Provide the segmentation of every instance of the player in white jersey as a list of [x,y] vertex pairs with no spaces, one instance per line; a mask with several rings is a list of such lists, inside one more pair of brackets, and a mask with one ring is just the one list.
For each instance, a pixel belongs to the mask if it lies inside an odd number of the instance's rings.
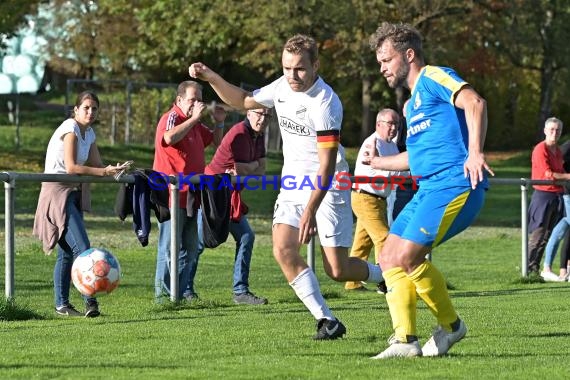
[[[321,164],[319,160],[317,142],[318,134],[322,136],[330,135],[329,140],[336,140],[335,135],[340,132],[343,113],[341,102],[330,86],[320,78],[305,92],[294,92],[284,76],[272,83],[252,93],[256,101],[269,107],[274,107],[279,118],[279,125],[283,142],[284,164],[282,170],[282,176],[294,176],[298,178],[315,178]],[[291,190],[283,189],[280,195],[280,199],[285,200],[306,202],[310,197],[310,188],[296,189]],[[344,156],[344,148],[338,143],[338,149],[335,174],[339,172],[348,172],[349,168]],[[333,181],[337,177],[333,175]],[[332,188],[336,188],[334,182]],[[301,199],[303,195],[307,199]],[[300,189],[302,194],[298,194]]]
[[337,281],[353,280],[358,281],[381,282],[380,268],[356,258],[348,258],[348,251],[352,238],[352,219],[349,190],[336,189],[335,173],[348,170],[343,147],[339,144],[342,119],[342,105],[336,94],[318,75],[318,49],[313,38],[302,35],[295,35],[286,42],[282,55],[283,76],[272,83],[251,93],[229,83],[202,63],[193,63],[189,68],[189,76],[207,81],[224,102],[238,109],[275,108],[283,141],[284,165],[282,171],[282,187],[275,206],[273,225],[273,250],[274,256],[290,285],[317,321],[317,334],[312,338],[320,340],[340,338],[346,333],[345,326],[332,314],[323,297],[316,277],[300,254],[300,246],[307,243],[318,232],[322,248],[324,268],[328,276]]

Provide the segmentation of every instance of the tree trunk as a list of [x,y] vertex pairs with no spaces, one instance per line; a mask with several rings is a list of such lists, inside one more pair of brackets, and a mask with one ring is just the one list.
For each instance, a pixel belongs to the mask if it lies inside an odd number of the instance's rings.
[[545,56],[543,68],[541,70],[541,75],[540,108],[537,123],[537,141],[541,141],[544,137],[543,131],[544,127],[544,122],[551,116],[552,91],[553,87],[554,71],[549,58]]
[[360,140],[363,141],[367,138],[370,133],[370,113],[371,91],[371,81],[370,76],[367,75],[362,78],[362,116],[361,127]]

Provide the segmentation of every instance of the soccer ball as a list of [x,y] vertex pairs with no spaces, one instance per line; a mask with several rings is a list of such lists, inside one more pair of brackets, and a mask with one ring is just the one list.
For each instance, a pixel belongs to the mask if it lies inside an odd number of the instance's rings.
[[78,256],[75,260],[72,266],[72,280],[74,285],[81,294],[92,297],[96,295],[107,294],[113,291],[119,284],[121,272],[119,262],[109,251],[99,248],[90,248]]

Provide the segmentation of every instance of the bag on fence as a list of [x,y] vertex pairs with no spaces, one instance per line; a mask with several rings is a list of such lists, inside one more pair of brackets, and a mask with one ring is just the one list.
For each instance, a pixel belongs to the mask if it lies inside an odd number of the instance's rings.
[[220,186],[220,182],[229,183],[230,174],[218,174],[213,176],[214,180],[212,187],[206,186],[201,190],[201,199],[203,230],[203,236],[205,247],[210,248],[215,248],[226,241],[229,234],[230,212],[231,191],[229,187],[224,185]]

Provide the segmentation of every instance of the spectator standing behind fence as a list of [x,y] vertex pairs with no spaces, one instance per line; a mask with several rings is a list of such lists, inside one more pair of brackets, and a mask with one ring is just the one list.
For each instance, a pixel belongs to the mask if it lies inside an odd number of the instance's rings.
[[[563,203],[565,216],[556,224],[548,241],[545,250],[545,257],[542,271],[540,274],[545,281],[562,282],[568,280],[568,244],[564,244],[560,257],[560,274],[558,275],[552,272],[552,264],[560,243],[564,236],[568,239],[568,231],[570,231],[570,188],[569,184],[565,184],[564,188]],[[570,151],[570,142],[565,142],[560,148],[563,160],[563,164],[565,172],[570,172],[570,161],[568,158]]]
[[[344,149],[340,144],[340,131],[342,119],[342,104],[334,91],[317,73],[319,66],[317,43],[313,38],[303,35],[294,35],[285,44],[281,55],[283,75],[270,84],[251,93],[229,83],[203,63],[193,63],[189,68],[190,76],[208,81],[223,101],[238,109],[275,108],[283,142],[284,164],[282,170],[282,178],[288,176],[306,185],[292,188],[281,187],[275,206],[273,218],[273,250],[274,256],[291,287],[317,321],[317,332],[312,339],[321,340],[337,339],[345,334],[346,328],[332,313],[322,295],[316,276],[300,254],[300,247],[318,233],[322,249],[324,269],[328,276],[337,281],[364,280],[378,283],[381,278],[380,267],[355,258],[348,258],[348,251],[352,238],[352,218],[349,189],[341,190],[337,188],[336,174],[349,171],[344,155]],[[306,184],[307,179],[311,181],[312,187]]]
[[[70,303],[69,296],[71,280],[71,270],[74,258],[91,247],[83,219],[83,211],[90,211],[89,184],[54,182],[42,182],[33,228],[33,234],[39,237],[43,244],[44,253],[49,254],[57,244],[57,256],[53,274],[55,303],[55,310],[58,315],[96,317],[100,315],[97,299],[83,296],[86,308],[85,313],[81,313]],[[99,101],[96,94],[86,90],[78,95],[73,110],[73,117],[66,120],[55,130],[47,146],[44,173],[55,174],[76,174],[96,176],[111,176],[121,170],[122,166],[104,166],[96,142],[96,136],[92,126],[98,117]]]
[[[264,132],[271,118],[271,110],[261,109],[247,110],[246,119],[233,126],[224,137],[212,159],[205,169],[205,175],[211,175],[225,173],[229,173],[234,176],[265,175],[266,159],[266,153],[264,141]],[[241,189],[237,188],[232,190],[231,205],[231,212],[229,230],[236,243],[233,277],[233,301],[238,304],[262,305],[268,302],[266,298],[254,295],[249,288],[249,275],[255,237],[255,233],[251,227],[246,216],[247,207],[241,199]],[[202,219],[198,221],[199,238],[204,238],[201,232]],[[190,273],[195,274],[198,261],[195,261],[195,267],[191,266]],[[203,251],[204,245],[202,241],[200,246]],[[193,283],[193,275],[189,281]]]
[[[201,120],[207,105],[202,101],[202,87],[199,83],[192,81],[183,81],[178,87],[175,102],[170,110],[163,114],[157,125],[155,141],[155,150],[153,170],[168,175],[178,175],[203,174],[205,166],[204,152],[206,147],[213,143],[217,147],[221,141],[226,113],[222,107],[214,107],[212,115],[216,125],[213,131],[203,124]],[[177,299],[182,298],[182,292],[186,290],[189,278],[189,270],[193,262],[197,260],[198,252],[198,239],[197,224],[199,201],[199,197],[193,195],[186,184],[180,190],[178,227],[180,239],[179,254],[179,292]],[[170,268],[171,220],[158,223],[159,232],[155,280],[155,298],[159,303],[163,295],[170,295]]]
[[[570,227],[566,232],[564,240],[560,253],[560,272],[559,276],[567,282],[570,278]],[[570,173],[570,141],[567,141],[560,146],[563,155],[564,167],[566,173]],[[566,184],[569,188],[570,191],[570,186]]]
[[[533,185],[534,190],[529,207],[529,219],[528,230],[530,234],[529,241],[529,257],[528,270],[529,274],[538,274],[539,269],[544,251],[552,230],[561,217],[561,207],[560,196],[563,192],[563,187],[559,185]],[[563,124],[558,118],[552,117],[546,120],[544,129],[545,139],[536,145],[532,152],[531,161],[532,166],[530,179],[537,180],[570,179],[570,174],[566,174],[564,170],[562,153],[557,144],[562,132]]]
[[[387,203],[387,198],[392,191],[389,178],[394,175],[402,175],[398,172],[373,169],[370,165],[365,165],[362,161],[366,158],[399,154],[398,146],[392,141],[395,137],[400,118],[396,111],[387,108],[379,111],[376,117],[375,132],[364,140],[361,146],[356,160],[354,174],[355,176],[376,177],[383,177],[386,181],[375,184],[353,184],[351,196],[351,203],[353,212],[357,218],[352,247],[349,255],[367,261],[371,250],[375,249],[375,263],[378,263],[378,257],[388,234]],[[345,283],[345,290],[368,290],[362,282],[349,281]],[[378,285],[378,291],[384,293],[385,287],[381,281]]]

